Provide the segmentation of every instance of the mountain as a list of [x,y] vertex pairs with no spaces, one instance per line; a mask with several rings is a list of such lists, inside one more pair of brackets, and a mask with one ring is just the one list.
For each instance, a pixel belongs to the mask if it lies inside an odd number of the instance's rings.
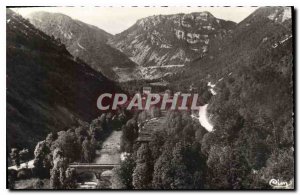
[[[226,159],[228,154],[235,154],[233,159],[229,160],[229,166],[224,167],[224,178],[227,178],[232,162],[237,162],[237,169],[252,172],[242,176],[242,171],[238,171],[239,181],[245,182],[249,176],[256,179],[247,181],[252,184],[260,180],[262,186],[266,186],[275,175],[292,183],[294,179],[295,155],[295,116],[294,112],[295,100],[295,82],[295,64],[293,44],[293,11],[293,7],[260,7],[237,25],[230,37],[224,39],[217,44],[212,46],[209,54],[201,59],[193,61],[182,73],[178,73],[168,79],[175,91],[191,89],[194,93],[198,93],[202,99],[205,91],[211,92],[210,98],[206,98],[207,114],[213,127],[213,131],[203,136],[201,149],[208,147],[208,158],[207,163],[212,162],[217,165],[220,158]],[[217,189],[224,189],[226,185],[220,185]],[[230,152],[220,149],[231,148]],[[217,180],[223,177],[213,175]],[[222,170],[217,167],[210,170]],[[255,186],[255,189],[266,188]],[[239,160],[234,160],[240,154]],[[248,190],[253,187],[243,187]],[[233,186],[239,186],[234,182]]]
[[[294,130],[293,123],[293,104],[294,86],[293,79],[294,61],[293,54],[292,7],[260,7],[237,25],[230,38],[224,40],[212,49],[212,53],[201,59],[193,62],[182,74],[176,75],[168,81],[175,87],[179,86],[186,89],[192,87],[204,90],[206,84],[212,91],[212,97],[207,101],[209,113],[216,132],[225,134],[232,137],[230,138],[247,139],[242,142],[253,142],[253,136],[258,136],[259,143],[266,143],[274,145],[266,151],[264,155],[268,156],[270,151],[274,151],[281,149],[288,151],[293,151],[293,135]],[[265,162],[262,158],[260,162]]]
[[91,68],[79,59],[75,61],[73,56],[68,52],[63,44],[35,28],[30,22],[11,10],[7,8],[6,23],[7,35],[6,39],[7,43],[7,63],[6,68],[7,82],[6,104],[7,122],[7,149],[9,152],[11,147],[28,148],[33,149],[37,142],[44,138],[49,132],[56,131],[60,131],[69,128],[80,121],[90,121],[102,113],[97,109],[96,103],[98,96],[103,93],[113,93],[120,90],[113,82]]
[[172,65],[177,68],[188,63],[194,59],[207,55],[209,52],[211,44],[217,42],[230,34],[236,25],[234,22],[218,19],[208,12],[196,12],[198,13],[166,15],[158,15],[152,16],[138,20],[133,26],[121,33],[109,39],[109,44],[123,52],[132,60],[143,67],[150,67],[148,68],[142,68],[144,75],[151,74],[154,68],[164,69]]
[[35,12],[29,15],[30,22],[43,32],[60,40],[64,45],[65,43],[67,49],[73,56],[78,57],[86,62],[94,69],[102,73],[106,76],[115,80],[124,81],[134,79],[138,74],[135,70],[136,64],[129,59],[126,55],[106,44],[107,40],[112,37],[112,35],[96,27],[71,18],[66,15],[58,13],[40,12]]
[[[223,76],[231,72],[235,72],[239,69],[251,66],[261,59],[269,57],[274,63],[266,63],[273,68],[277,68],[278,72],[285,67],[273,67],[274,65],[279,63],[278,59],[281,55],[283,57],[289,53],[282,51],[284,47],[289,46],[289,50],[291,55],[292,31],[291,7],[263,7],[259,8],[238,24],[230,36],[211,46],[211,52],[203,58],[194,60],[186,70],[186,75],[180,75],[184,81],[185,77],[188,80],[197,80],[199,76],[210,75],[212,83],[215,82]],[[264,64],[256,64],[261,66]]]

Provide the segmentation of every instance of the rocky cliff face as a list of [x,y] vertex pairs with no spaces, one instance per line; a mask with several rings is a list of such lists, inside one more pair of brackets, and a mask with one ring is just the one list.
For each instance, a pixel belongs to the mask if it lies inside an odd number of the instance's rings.
[[[292,58],[291,48],[292,40],[292,20],[291,16],[292,12],[290,7],[260,7],[237,25],[230,35],[223,39],[211,44],[209,53],[202,58],[195,59],[189,66],[185,68],[183,73],[177,75],[172,79],[170,81],[181,79],[180,82],[184,81],[190,84],[195,84],[197,80],[214,77],[214,79],[206,81],[215,82],[232,72],[233,73],[238,71],[239,69],[246,68],[258,62],[266,59],[270,60],[256,65],[259,66],[264,66],[264,63],[273,68],[277,71],[284,70],[286,66],[277,67],[281,62],[277,60],[281,57],[288,59]],[[285,52],[284,50],[285,46],[289,48]]]
[[188,63],[194,59],[206,55],[209,51],[211,43],[222,39],[233,31],[236,25],[234,22],[218,19],[208,12],[196,12],[198,13],[167,15],[160,15],[152,16],[138,20],[133,26],[121,33],[109,39],[109,44],[123,52],[132,60],[143,67],[154,66],[179,65],[183,65]]

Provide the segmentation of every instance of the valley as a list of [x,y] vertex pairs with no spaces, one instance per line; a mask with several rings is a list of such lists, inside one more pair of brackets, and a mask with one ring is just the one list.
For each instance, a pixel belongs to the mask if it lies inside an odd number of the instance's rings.
[[[7,128],[7,152],[8,184],[10,189],[58,189],[195,190],[204,190],[289,189],[294,188],[295,179],[294,106],[294,62],[293,7],[258,7],[239,22],[218,18],[208,11],[185,13],[150,15],[132,22],[130,27],[114,35],[98,27],[81,21],[65,14],[44,11],[32,12],[25,18],[9,8],[6,13],[7,43],[7,89],[6,96]],[[126,110],[126,101],[110,110],[105,110],[97,107],[97,99],[103,94],[110,94],[112,99],[117,94],[124,94],[129,97],[139,96],[143,101],[151,94],[168,94],[170,98],[180,94],[198,95],[199,110],[171,108],[166,110],[161,110],[159,105],[153,104],[147,109],[138,109],[136,105]],[[274,179],[287,182],[288,186],[274,186],[269,183]]]

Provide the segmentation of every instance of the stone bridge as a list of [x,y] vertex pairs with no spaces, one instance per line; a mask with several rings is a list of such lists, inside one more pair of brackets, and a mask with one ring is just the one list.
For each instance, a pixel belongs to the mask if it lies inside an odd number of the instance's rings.
[[101,179],[101,176],[104,171],[111,170],[116,167],[120,166],[120,164],[105,164],[87,163],[73,163],[69,164],[70,169],[71,168],[74,168],[76,172],[76,173],[80,174],[81,173],[94,173],[97,179]]

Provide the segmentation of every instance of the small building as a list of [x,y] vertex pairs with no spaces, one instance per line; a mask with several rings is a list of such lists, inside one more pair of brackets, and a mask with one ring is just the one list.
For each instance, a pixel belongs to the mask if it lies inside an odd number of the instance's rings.
[[143,95],[148,94],[152,93],[151,92],[151,87],[143,87]]

